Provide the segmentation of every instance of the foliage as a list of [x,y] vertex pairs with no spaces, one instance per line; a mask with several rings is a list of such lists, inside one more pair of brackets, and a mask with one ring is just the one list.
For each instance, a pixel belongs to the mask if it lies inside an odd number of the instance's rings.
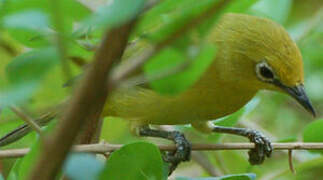
[[[8,107],[14,103],[22,107],[35,118],[50,108],[60,103],[70,95],[68,88],[63,88],[67,77],[62,73],[66,67],[70,68],[72,75],[77,76],[84,71],[77,62],[89,63],[95,54],[91,47],[96,47],[107,29],[121,25],[139,14],[138,23],[131,36],[131,44],[125,53],[127,57],[135,56],[147,46],[154,46],[168,38],[187,23],[220,2],[220,0],[163,0],[149,10],[144,9],[147,0],[122,0],[108,1],[98,8],[88,8],[97,1],[58,0],[54,1],[34,0],[0,0],[0,125],[0,135],[3,135],[22,123]],[[143,67],[143,72],[146,79],[150,80],[149,86],[160,93],[174,95],[185,91],[203,74],[216,54],[216,47],[208,41],[207,36],[211,28],[222,14],[229,12],[243,13],[270,18],[284,26],[296,41],[303,55],[306,77],[306,88],[318,113],[318,118],[322,118],[323,97],[322,92],[323,86],[322,82],[323,52],[322,2],[318,0],[301,1],[293,0],[233,0],[223,8],[219,10],[210,18],[193,27],[150,59]],[[107,118],[103,124],[101,139],[114,143],[128,143],[119,150],[112,153],[106,161],[102,158],[87,154],[70,154],[62,171],[71,179],[151,179],[161,180],[167,178],[167,168],[162,159],[161,154],[155,145],[147,142],[140,142],[130,134],[126,122],[116,118]],[[280,94],[261,92],[257,98],[236,113],[214,122],[217,125],[233,126],[240,123],[247,126],[255,124],[262,127],[276,137],[278,141],[300,141],[300,135],[305,142],[323,142],[322,133],[323,119],[314,121],[292,100]],[[175,173],[176,180],[189,180],[256,179],[271,175],[275,172],[275,179],[313,179],[322,174],[322,153],[311,152],[307,151],[302,153],[294,152],[296,169],[299,173],[295,176],[288,171],[286,155],[275,154],[261,166],[249,166],[244,152],[221,151],[217,152],[203,153],[216,169],[227,176],[219,177],[212,177],[203,169],[196,168],[197,162],[180,166]],[[34,132],[15,144],[3,148],[33,147],[31,152],[23,158],[15,160],[1,160],[1,173],[8,180],[23,179],[27,176],[41,148],[37,137]],[[192,142],[212,142],[241,141],[234,137],[215,134],[209,135],[199,134],[189,126],[178,126]],[[157,77],[181,66],[185,67],[163,78]],[[63,38],[63,52],[59,43],[58,38]],[[53,128],[54,122],[49,129]]]

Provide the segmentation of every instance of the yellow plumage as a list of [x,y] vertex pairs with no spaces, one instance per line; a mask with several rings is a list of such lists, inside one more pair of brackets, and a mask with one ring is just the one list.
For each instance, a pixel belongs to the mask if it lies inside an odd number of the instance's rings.
[[303,68],[301,56],[297,47],[283,28],[279,25],[267,19],[255,17],[247,15],[233,14],[226,14],[219,22],[211,32],[208,40],[217,45],[218,51],[215,59],[208,69],[196,83],[185,92],[176,96],[167,97],[148,89],[138,87],[130,89],[121,89],[117,91],[108,99],[103,116],[116,116],[121,117],[137,125],[156,124],[160,125],[191,124],[200,129],[205,130],[203,123],[212,120],[219,118],[232,113],[244,106],[260,89],[264,89],[281,90],[272,84],[259,80],[256,74],[255,69],[256,64],[262,61],[266,61],[272,68],[278,79],[286,86],[295,86],[303,82]]
[[[190,124],[197,129],[208,133],[212,132],[233,134],[246,137],[255,144],[255,148],[249,151],[249,163],[254,164],[261,164],[266,157],[270,157],[272,150],[270,140],[256,130],[240,128],[213,126],[209,121],[228,115],[238,110],[254,97],[259,90],[266,89],[287,93],[300,103],[307,110],[315,116],[315,112],[304,90],[303,65],[301,55],[296,45],[282,27],[268,19],[238,14],[226,14],[210,32],[207,40],[217,46],[216,57],[198,81],[184,92],[175,96],[164,96],[150,89],[141,87],[120,88],[109,96],[103,111],[103,116],[115,116],[128,120],[138,135],[164,138],[174,141],[177,148],[175,152],[167,155],[164,160],[171,163],[170,174],[181,161],[188,161],[190,157],[190,144],[180,132],[174,131],[170,132],[152,129],[146,126],[150,124],[163,125]],[[26,132],[19,133],[21,128],[18,128],[0,140],[0,145],[5,145],[22,137]]]

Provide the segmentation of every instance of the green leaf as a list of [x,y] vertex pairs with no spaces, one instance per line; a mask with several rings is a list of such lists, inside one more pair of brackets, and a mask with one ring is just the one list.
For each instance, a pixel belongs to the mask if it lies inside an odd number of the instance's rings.
[[[18,13],[22,11],[30,10],[34,10],[41,11],[48,14],[51,10],[52,7],[50,1],[38,0],[11,0],[3,3],[6,3],[5,8],[5,12],[7,15],[15,13]],[[70,18],[74,20],[74,21],[78,21],[82,20],[88,16],[89,16],[91,12],[90,9],[85,6],[81,3],[75,0],[60,0],[60,3],[64,4],[64,6],[61,6],[62,10],[66,16],[66,18]]]
[[60,0],[61,5],[62,4],[61,8],[62,8],[64,13],[65,13],[67,17],[69,17],[75,21],[81,21],[90,16],[91,15],[91,11],[89,8],[78,1],[76,0]]
[[22,83],[14,85],[12,85],[9,87],[0,91],[0,105],[1,107],[5,107],[14,104],[19,103],[25,101],[30,98],[33,93],[37,88],[38,86],[39,85],[34,82],[29,82],[31,83]]
[[12,14],[4,17],[3,20],[3,25],[7,30],[12,37],[27,46],[32,47],[36,47],[45,46],[49,44],[48,40],[43,37],[48,36],[49,32],[49,20],[48,15],[42,12],[43,11],[30,10],[26,10],[28,11],[24,11]]
[[222,14],[231,12],[229,13],[238,13],[245,12],[256,3],[260,1],[258,0],[235,0],[231,2],[224,8],[223,12],[220,13]]
[[85,21],[85,24],[92,26],[103,27],[109,27],[109,28],[121,25],[125,23],[136,16],[144,6],[144,4],[145,0],[119,0],[115,1],[110,1],[107,5],[100,7],[96,13],[95,13]]
[[64,168],[65,175],[71,180],[83,180],[98,179],[99,176],[101,171],[103,170],[104,166],[103,162],[99,161],[93,154],[79,153],[70,154],[65,163]]
[[150,179],[159,180],[163,180],[167,179],[167,175],[165,176],[163,165],[163,163],[159,149],[154,145],[150,143],[142,142],[138,142],[130,144],[124,146],[118,150],[112,153],[110,157],[107,161],[103,172],[99,178],[103,180],[110,179],[135,180]]
[[37,141],[37,142],[33,144],[29,153],[25,156],[23,158],[19,167],[19,178],[17,179],[27,179],[28,176],[31,169],[35,163],[41,151],[41,149],[40,151],[41,145],[39,141]]
[[0,106],[6,106],[11,103],[18,103],[27,99],[30,98],[34,91],[37,89],[47,72],[57,64],[58,64],[58,56],[56,50],[53,48],[43,48],[45,49],[33,50],[23,54],[13,59],[7,66],[6,70],[6,74],[10,82],[9,86],[7,89],[0,91]]
[[[252,100],[242,108],[239,110],[229,115],[222,118],[218,119],[214,121],[214,125],[221,126],[230,127],[235,126],[240,119],[244,116],[248,115],[251,112],[256,108],[260,101],[259,98],[255,98]],[[213,133],[209,135],[208,135],[207,139],[211,142],[219,141],[217,140],[224,134],[218,133]]]
[[36,11],[30,10],[29,11],[25,11],[6,16],[4,19],[4,26],[7,28],[15,28],[25,30],[36,30],[40,31],[46,29],[44,28],[48,28],[49,23],[48,22],[48,16],[44,13],[40,11]]
[[229,175],[218,177],[213,177],[197,178],[180,177],[178,177],[174,180],[255,180],[256,175],[251,173],[247,174],[239,174]]
[[91,11],[85,6],[81,3],[75,0],[61,0],[54,6],[58,6],[53,8],[53,4],[49,1],[39,0],[14,0],[10,1],[4,1],[2,5],[3,13],[2,13],[5,25],[5,27],[13,38],[17,40],[26,46],[31,47],[42,47],[47,46],[50,44],[49,40],[52,40],[53,32],[52,27],[56,27],[50,24],[48,19],[52,20],[51,16],[51,12],[56,11],[60,16],[59,18],[63,25],[64,32],[71,32],[73,28],[74,22],[80,21],[84,19],[90,15]]
[[[201,1],[191,0],[179,0],[175,1],[171,0],[164,0],[145,14],[140,20],[135,31],[135,33],[149,40],[154,43],[157,43],[168,37],[177,30],[182,27],[193,19],[206,11],[210,8],[221,2],[222,1],[216,0],[205,0]],[[209,30],[214,24],[222,14],[229,12],[234,12],[239,13],[244,12],[258,0],[232,0],[227,6],[219,8],[210,18],[205,19],[196,27],[199,31],[203,37]]]
[[[160,54],[152,58],[149,62],[145,64],[144,69],[145,74],[148,79],[154,79],[154,77],[158,77],[158,75],[165,74],[165,76],[161,79],[153,80],[150,84],[153,89],[163,94],[174,95],[184,91],[195,83],[206,70],[211,63],[214,58],[216,51],[216,47],[210,44],[206,44],[200,48],[194,46],[194,49],[188,49],[193,53],[192,57],[188,57],[184,55],[181,51],[179,51],[174,48],[167,48],[163,50]],[[171,71],[175,71],[176,73],[171,74]]]
[[189,0],[179,0],[175,1],[171,0],[165,0],[152,9],[147,13],[145,15],[140,21],[137,28],[136,27],[136,31],[140,36],[144,31],[144,37],[155,43],[159,42],[168,37],[177,30],[190,21],[195,17],[202,13],[215,4],[220,2],[217,0],[205,0],[201,1]]
[[259,97],[255,97],[244,106],[245,110],[243,114],[243,116],[245,116],[249,114],[256,109],[256,108],[259,104],[260,103],[260,99]]
[[13,59],[11,63],[7,65],[7,73],[9,80],[13,83],[17,84],[17,83],[38,81],[43,78],[43,77],[54,65],[58,64],[59,60],[57,53],[57,51],[53,48],[46,48],[44,49],[34,50],[23,54]]
[[292,8],[293,0],[262,0],[257,3],[251,8],[251,13],[255,15],[262,16],[269,18],[281,24],[284,24],[286,21],[290,12],[291,8]]
[[22,159],[18,159],[14,164],[10,171],[8,175],[7,180],[19,180],[19,170]]
[[245,112],[245,107],[244,107],[239,110],[235,112],[234,113],[219,119],[214,121],[214,124],[218,126],[225,126],[230,127],[236,124],[241,117]]
[[260,101],[259,98],[254,98],[242,108],[234,113],[224,117],[224,118],[219,119],[214,122],[216,124],[214,125],[223,126],[232,126],[236,124],[241,117],[247,115],[251,112],[256,108]]
[[[303,133],[303,141],[306,142],[323,142],[323,133],[322,129],[323,125],[323,119],[321,119],[312,122],[305,127]],[[323,151],[321,150],[310,151],[312,152],[316,152],[323,153]]]
[[[245,113],[246,109],[245,107],[244,107],[239,110],[235,112],[234,113],[224,117],[216,120],[212,123],[214,123],[214,125],[221,126],[230,127],[234,126]],[[207,138],[209,141],[214,142],[218,141],[219,139],[223,134],[219,133],[211,133]]]

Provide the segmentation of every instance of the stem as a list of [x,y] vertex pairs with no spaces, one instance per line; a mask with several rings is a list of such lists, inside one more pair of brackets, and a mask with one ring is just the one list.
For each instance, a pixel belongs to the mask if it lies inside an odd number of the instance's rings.
[[34,130],[40,135],[42,134],[42,132],[41,128],[34,120],[34,119],[29,116],[18,107],[14,105],[13,105],[10,107],[13,112],[24,121]]
[[[229,150],[246,150],[254,148],[254,143],[224,143],[222,144],[192,144],[192,151],[208,151]],[[101,144],[95,144],[77,145],[73,147],[73,152],[82,152],[91,153],[104,154],[112,152],[117,150],[121,148],[124,144],[105,144],[99,143]],[[297,142],[295,143],[271,143],[275,151],[280,150],[323,150],[323,143],[305,143]],[[21,157],[25,155],[29,152],[30,148],[23,148],[21,149],[16,149],[0,150],[0,158],[14,158]],[[176,150],[175,145],[157,145],[160,150],[171,151]],[[52,159],[50,155],[48,159]],[[56,155],[54,152],[52,155]]]

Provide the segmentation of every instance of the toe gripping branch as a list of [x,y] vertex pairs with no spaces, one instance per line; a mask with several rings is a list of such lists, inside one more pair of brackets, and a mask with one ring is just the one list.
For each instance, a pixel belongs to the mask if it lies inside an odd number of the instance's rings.
[[177,147],[175,152],[166,152],[163,157],[164,161],[170,163],[169,171],[169,175],[174,171],[180,162],[188,161],[190,160],[191,150],[191,144],[180,131],[168,131],[158,130],[152,129],[147,126],[145,126],[140,128],[139,133],[140,136],[158,137],[167,139],[173,141]]
[[213,132],[224,133],[232,134],[247,137],[250,141],[251,142],[255,143],[255,148],[250,150],[248,153],[249,155],[249,160],[250,164],[254,165],[258,164],[262,164],[266,157],[270,158],[273,148],[269,139],[260,132],[256,130],[241,128],[228,127],[214,126],[213,128]]

